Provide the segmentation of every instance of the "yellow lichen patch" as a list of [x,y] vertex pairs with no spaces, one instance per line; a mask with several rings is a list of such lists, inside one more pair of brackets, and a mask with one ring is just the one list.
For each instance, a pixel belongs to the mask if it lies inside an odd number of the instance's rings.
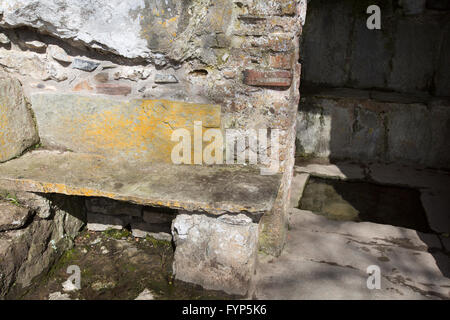
[[[66,107],[58,105],[62,108],[69,108],[72,104],[77,104],[77,111],[69,113],[55,112],[55,119],[46,119],[46,126],[41,126],[41,131],[52,136],[52,140],[68,149],[78,152],[92,153],[143,161],[171,163],[171,152],[176,143],[171,141],[172,133],[177,129],[187,129],[193,138],[194,121],[201,121],[203,128],[220,128],[220,118],[221,110],[219,105],[194,104],[165,100],[136,100],[125,102],[118,102],[103,99],[93,100],[89,98],[73,96],[64,100],[68,101],[72,99]],[[38,119],[41,113],[37,107]]]

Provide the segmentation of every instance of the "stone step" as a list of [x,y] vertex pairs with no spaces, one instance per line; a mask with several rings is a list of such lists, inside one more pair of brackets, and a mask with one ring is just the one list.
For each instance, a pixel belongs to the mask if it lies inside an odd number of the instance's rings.
[[161,163],[140,163],[108,158],[104,156],[91,154],[42,150],[36,150],[25,154],[19,158],[0,164],[0,188],[12,190],[47,193],[55,193],[91,197],[104,197],[144,205],[177,209],[218,215],[225,213],[246,213],[258,217],[271,210],[280,187],[281,175],[261,175],[259,168],[251,166],[229,165],[205,166],[177,165]]

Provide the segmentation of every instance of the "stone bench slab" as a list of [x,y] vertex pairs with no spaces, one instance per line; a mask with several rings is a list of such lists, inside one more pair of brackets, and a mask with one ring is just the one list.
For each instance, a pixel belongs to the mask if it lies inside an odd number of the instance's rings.
[[37,150],[0,165],[0,188],[22,191],[96,197],[104,197],[143,205],[164,207],[219,215],[225,213],[246,213],[258,216],[271,210],[279,189],[281,175],[262,176],[258,168],[251,166],[199,166],[129,162],[111,159],[99,155],[42,150]]

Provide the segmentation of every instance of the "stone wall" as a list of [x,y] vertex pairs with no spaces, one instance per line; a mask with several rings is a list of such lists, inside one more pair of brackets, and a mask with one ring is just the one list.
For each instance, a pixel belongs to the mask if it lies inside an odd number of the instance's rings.
[[109,229],[121,230],[125,228],[130,229],[134,237],[143,238],[149,236],[159,240],[172,242],[171,228],[172,222],[179,211],[160,208],[155,208],[136,205],[124,202],[120,202],[105,198],[86,198],[85,202],[87,211],[87,229],[93,231],[105,231]]
[[[255,0],[185,0],[181,1],[139,0],[64,1],[46,0],[13,0],[0,2],[0,67],[20,82],[37,124],[41,148],[82,153],[93,153],[129,161],[167,162],[169,153],[174,144],[170,139],[170,133],[177,128],[191,127],[194,121],[202,121],[203,129],[216,128],[222,130],[237,129],[242,136],[254,129],[281,129],[280,146],[279,158],[280,162],[279,173],[283,178],[273,210],[265,214],[259,222],[259,248],[267,253],[278,255],[283,248],[286,228],[285,214],[293,170],[296,132],[296,117],[300,85],[299,38],[306,13],[306,0],[281,0],[277,1]],[[36,144],[37,140],[27,141],[26,146],[2,160],[10,159]],[[103,220],[93,208],[88,214],[93,219]],[[120,215],[115,217],[119,226],[126,224]]]
[[10,296],[20,296],[21,292],[31,284],[32,280],[46,273],[65,251],[73,247],[73,240],[85,223],[86,218],[83,203],[78,197],[66,197],[59,195],[43,196],[31,193],[0,190],[0,299]]
[[[450,169],[450,164],[447,142],[450,137],[450,80],[448,76],[450,48],[447,40],[450,36],[450,13],[447,1],[364,1],[342,0],[338,1],[310,0],[302,42],[302,100],[299,108],[297,134],[297,155],[302,158],[316,157],[337,160],[353,160],[361,162],[395,162],[437,168]],[[367,15],[366,10],[372,3],[381,7],[381,30],[369,30],[366,26]]]
[[[302,50],[303,72],[302,77],[303,85],[322,85],[334,87],[349,87],[361,89],[373,89],[412,93],[424,93],[436,96],[450,96],[450,77],[447,71],[450,67],[449,63],[450,47],[447,40],[450,36],[450,9],[447,1],[398,1],[394,0],[382,1],[356,0],[311,0],[303,35]],[[366,12],[368,5],[377,4],[381,10],[381,30],[369,30],[365,25],[369,16]],[[419,7],[414,9],[414,3]]]

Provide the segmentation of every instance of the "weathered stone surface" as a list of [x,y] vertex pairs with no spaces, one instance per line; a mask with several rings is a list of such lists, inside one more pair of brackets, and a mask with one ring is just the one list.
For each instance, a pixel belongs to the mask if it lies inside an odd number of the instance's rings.
[[322,98],[318,93],[313,96],[306,95],[302,98],[302,102],[297,118],[297,154],[304,157],[313,156],[340,160],[353,159],[364,162],[377,160],[383,162],[395,161],[410,164],[424,165],[437,168],[449,168],[450,152],[446,146],[450,135],[448,124],[450,117],[450,110],[448,103],[440,100],[435,102],[415,103],[410,99],[404,99],[404,95],[382,95],[378,93],[372,95],[378,102],[364,96],[352,97],[342,93],[333,96],[328,94]]
[[[53,205],[57,208],[51,220],[35,219],[27,226],[22,229],[4,232],[0,233],[0,273],[0,297],[4,297],[14,291],[16,294],[28,286],[34,278],[49,270],[52,265],[61,255],[66,250],[72,248],[72,240],[77,234],[83,225],[85,217],[81,204],[78,199],[53,195],[51,199]],[[22,198],[25,199],[26,195],[22,193]],[[32,210],[36,210],[39,208],[33,207]]]
[[6,200],[0,200],[0,232],[2,231],[9,230],[18,229],[25,225],[25,224],[32,214],[31,210],[22,206],[18,205]]
[[138,217],[142,217],[142,207],[124,202],[115,201],[110,199],[102,198],[89,198],[85,200],[86,207],[89,212],[98,213],[109,215],[121,215]]
[[175,215],[171,213],[167,213],[157,212],[151,209],[144,209],[143,214],[143,220],[148,223],[154,223],[158,224],[165,223],[171,223],[172,221],[175,217]]
[[[294,113],[297,103],[300,70],[298,62],[298,39],[304,19],[306,0],[275,2],[259,1],[258,8],[252,13],[254,6],[253,1],[243,3],[226,0],[178,1],[141,0],[137,1],[101,0],[93,4],[91,0],[82,0],[76,4],[66,0],[12,0],[0,5],[0,28],[8,29],[4,33],[11,34],[13,43],[8,56],[8,46],[0,47],[0,64],[6,59],[13,67],[7,71],[20,73],[23,79],[37,78],[27,86],[27,92],[68,92],[82,80],[93,81],[94,76],[108,67],[108,81],[100,84],[118,85],[122,88],[108,86],[96,88],[95,93],[121,95],[111,103],[117,109],[110,114],[111,109],[99,113],[93,128],[84,124],[90,123],[90,110],[95,113],[99,104],[97,100],[75,111],[78,102],[65,104],[65,98],[45,102],[46,107],[39,117],[43,146],[80,153],[84,152],[100,154],[108,159],[123,156],[128,161],[169,161],[168,155],[174,144],[167,139],[174,130],[182,127],[190,129],[194,120],[201,120],[205,128],[286,128],[289,132],[282,137],[280,172],[286,172],[286,178],[292,169],[294,134]],[[23,43],[22,31],[26,31],[30,38],[61,47],[74,59],[86,59],[100,63],[98,68],[90,74],[71,68],[67,63],[52,56],[23,50],[16,42]],[[179,101],[208,103],[207,107],[194,110],[190,104],[184,103],[175,108],[164,104],[169,110],[170,116],[162,109],[150,110],[145,106],[124,107],[127,102],[122,95],[129,95],[133,98],[150,97]],[[257,80],[265,83],[255,88],[244,85],[241,72],[246,69],[260,68],[265,71],[283,71],[282,86],[272,87],[266,78]],[[171,85],[154,85],[155,73],[174,75],[180,81]],[[54,113],[66,114],[66,127],[56,117],[48,121],[42,119]],[[57,126],[60,136],[49,131],[42,124],[46,122]],[[214,202],[220,191],[202,205],[209,214],[209,204]],[[281,55],[270,63],[268,55]],[[59,82],[48,81],[44,87],[37,84],[45,80],[54,80]],[[232,76],[223,77],[223,70],[229,70]],[[24,68],[31,58],[34,62],[29,68]],[[66,79],[60,71],[57,67],[64,67]],[[91,97],[89,90],[83,90],[83,95]],[[70,118],[84,123],[68,123]],[[161,118],[153,121],[152,116],[160,114]],[[283,215],[284,211],[280,208],[275,215]],[[49,64],[54,72],[46,72]],[[98,179],[110,180],[101,174]],[[91,137],[86,140],[85,132]],[[290,184],[286,181],[286,191]],[[201,186],[203,181],[196,180]],[[80,89],[89,89],[86,85]]]
[[81,70],[88,72],[92,72],[93,71],[100,65],[99,63],[87,60],[79,59],[74,59],[72,63],[72,68],[78,69]]
[[347,80],[347,73],[345,60],[347,56],[347,49],[350,44],[352,25],[352,19],[342,19],[342,17],[352,17],[352,5],[351,1],[341,2],[337,6],[337,2],[322,0],[310,2],[308,6],[307,19],[308,23],[305,24],[302,48],[302,59],[307,62],[303,64],[302,77],[305,81],[319,84],[326,83],[335,87],[343,87]]
[[150,75],[151,74],[150,70],[140,66],[123,66],[113,73],[113,78],[116,80],[121,79],[125,79],[134,81],[143,80],[147,79]]
[[[0,26],[7,27],[14,27],[27,26],[63,39],[79,42],[93,48],[115,53],[128,58],[139,58],[150,59],[161,65],[167,64],[163,55],[169,54],[173,57],[180,58],[196,54],[202,55],[203,50],[207,37],[211,32],[224,33],[229,25],[232,17],[232,3],[224,0],[210,0],[204,1],[200,4],[180,1],[134,0],[103,0],[93,3],[87,0],[76,4],[70,1],[38,0],[12,0],[0,3],[0,11],[2,15]],[[191,44],[189,48],[185,45],[189,40]]]
[[155,79],[155,83],[163,84],[178,83],[178,79],[174,75],[170,75],[156,74]]
[[385,134],[383,126],[383,119],[375,112],[362,108],[358,106],[354,107],[355,101],[351,99],[347,100],[343,99],[344,102],[340,103],[330,99],[311,99],[305,98],[298,115],[297,138],[298,142],[297,151],[300,155],[313,155],[317,157],[330,157],[338,159],[353,158],[365,160],[376,158],[383,150],[384,146]]
[[113,84],[100,84],[96,86],[97,93],[111,95],[121,95],[125,96],[131,93],[131,87],[127,85]]
[[194,121],[202,121],[203,128],[220,128],[221,108],[216,105],[194,104],[163,100],[143,100],[121,101],[105,98],[52,94],[36,94],[31,96],[31,100],[43,145],[68,149],[77,152],[86,152],[144,161],[157,161],[172,163],[171,153],[173,148],[178,142],[171,141],[172,132],[176,129],[181,128],[187,129],[193,137]]
[[173,221],[172,230],[176,247],[173,269],[177,279],[202,285],[205,288],[211,288],[222,290],[228,293],[245,295],[249,288],[254,269],[257,249],[258,227],[252,220],[244,215],[233,216],[225,215],[218,218],[212,218],[201,215],[191,215],[181,214]]
[[[438,95],[447,96],[450,80],[446,72],[448,63],[448,40],[448,12],[424,10],[426,0],[380,1],[365,4],[358,0],[349,0],[342,2],[319,0],[309,2],[308,7],[307,23],[304,28],[301,52],[303,64],[302,76],[303,84],[323,85],[335,87],[374,88],[404,92],[434,92]],[[366,9],[371,4],[377,4],[381,9],[381,30],[369,30],[366,25],[367,16]],[[431,8],[435,5],[428,1],[427,6]]]
[[[283,253],[278,259],[263,260],[259,262],[254,296],[259,299],[449,299],[448,287],[450,280],[444,276],[445,266],[437,254],[430,254],[438,249],[440,244],[435,235],[424,235],[408,229],[370,223],[341,222],[331,221],[307,211],[291,209],[289,240]],[[368,276],[367,269],[371,265],[376,265],[380,267],[382,277],[380,290],[369,290],[366,285]]]
[[[450,41],[443,41],[441,45],[441,52],[437,63],[439,67],[436,71],[435,80],[434,78],[435,84],[435,95],[439,96],[443,96],[450,97],[450,73],[444,71],[450,69],[450,59],[447,59],[448,56],[450,56]],[[444,39],[448,39],[450,36],[450,27],[447,27],[444,34]],[[450,1],[447,1],[448,7],[450,11]]]
[[294,58],[294,54],[277,54],[275,55],[270,55],[269,57],[269,61],[268,63],[269,67],[277,69],[284,69],[288,70],[292,69],[292,63]]
[[40,50],[45,49],[47,45],[44,43],[40,41],[35,40],[33,41],[27,41],[24,43],[26,48],[28,48],[34,50]]
[[95,81],[99,83],[104,83],[108,82],[109,78],[109,73],[107,72],[100,72],[94,76]]
[[399,4],[402,8],[404,13],[407,15],[415,15],[423,13],[425,9],[427,0],[399,0]]
[[0,44],[6,45],[10,43],[10,39],[3,33],[0,33]]
[[101,214],[96,214],[88,212],[87,217],[87,226],[88,230],[93,231],[105,231],[109,229],[113,229],[120,230],[126,225],[128,221],[120,217]]
[[13,79],[0,72],[0,162],[6,161],[19,155],[25,150],[38,142],[39,139],[34,121],[22,91],[22,87],[18,80]]
[[[355,26],[349,46],[351,50],[349,61],[348,81],[354,86],[358,88],[384,88],[386,84],[386,80],[389,76],[391,71],[392,40],[392,36],[390,32],[383,32],[371,30],[366,27],[366,23],[368,15],[358,15],[354,24]],[[382,28],[389,28],[388,21],[392,19],[391,10],[382,6]],[[343,68],[340,66],[330,66],[330,68]],[[331,41],[337,41],[336,38]],[[314,58],[319,60],[319,57]],[[314,69],[314,66],[309,67]]]
[[429,150],[432,144],[432,135],[430,123],[430,114],[426,105],[418,104],[411,105],[399,105],[387,116],[387,124],[389,129],[387,137],[388,141],[388,158],[395,161],[410,161],[416,163],[425,163],[425,160],[429,153]]
[[245,70],[243,75],[244,77],[244,83],[248,85],[254,86],[271,87],[275,87],[290,88],[292,81],[292,73],[288,71],[265,71],[249,70]]
[[439,44],[441,40],[442,32],[442,28],[433,17],[428,19],[420,19],[418,22],[413,19],[407,19],[399,21],[396,31],[394,48],[393,51],[395,54],[392,59],[392,71],[388,80],[388,86],[394,90],[404,92],[427,91],[433,78],[434,73],[441,67],[435,69],[434,63],[435,57],[439,51]]
[[245,212],[259,217],[266,212],[271,210],[280,185],[280,175],[261,175],[258,167],[236,165],[198,166],[180,165],[157,163],[122,161],[103,156],[65,152],[38,150],[0,165],[0,188],[26,191],[109,198],[144,205],[204,212],[211,214],[236,213]]
[[58,210],[52,203],[49,198],[44,196],[33,193],[23,192],[14,192],[14,195],[19,203],[33,210],[39,218],[44,219],[51,218],[54,213]]
[[92,91],[93,89],[93,88],[89,83],[87,80],[85,80],[78,83],[73,87],[73,91]]
[[310,175],[307,173],[295,173],[293,178],[292,183],[290,194],[290,206],[291,208],[298,207]]
[[32,51],[24,51],[8,50],[0,47],[0,62],[9,73],[16,73],[22,76],[38,80],[49,80],[62,81],[67,79],[66,71],[57,63],[53,61],[46,61],[43,55]]
[[66,53],[64,49],[56,45],[48,45],[47,50],[47,55],[51,57],[58,62],[67,63],[67,64],[72,62],[72,58]]
[[159,240],[171,242],[172,240],[172,236],[170,232],[170,224],[154,224],[138,222],[132,222],[131,224],[132,236],[139,238],[145,238],[149,236]]

